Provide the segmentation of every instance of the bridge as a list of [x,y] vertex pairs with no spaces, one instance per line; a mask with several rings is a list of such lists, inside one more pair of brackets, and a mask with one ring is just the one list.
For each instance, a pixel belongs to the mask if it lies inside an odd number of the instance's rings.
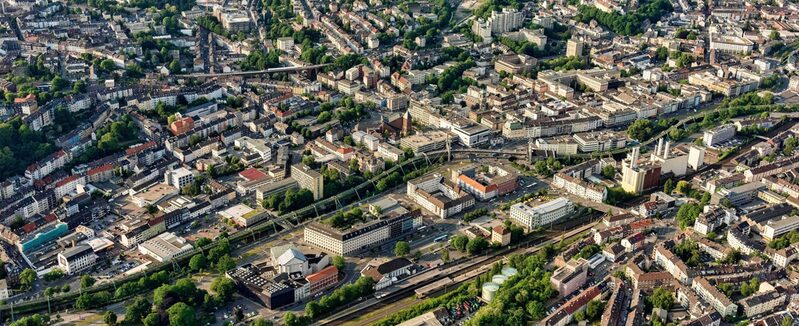
[[245,76],[269,74],[269,73],[296,72],[319,69],[327,66],[331,64],[318,64],[316,65],[289,67],[283,67],[271,68],[263,70],[245,71],[241,71],[217,73],[204,73],[182,74],[175,75],[181,77],[209,78],[218,77],[228,77]]

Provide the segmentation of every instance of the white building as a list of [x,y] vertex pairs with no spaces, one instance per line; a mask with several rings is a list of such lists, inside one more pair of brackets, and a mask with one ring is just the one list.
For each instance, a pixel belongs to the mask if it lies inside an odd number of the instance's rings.
[[152,239],[148,240],[143,243],[138,245],[138,249],[140,253],[147,255],[160,262],[165,262],[190,252],[193,248],[192,244],[187,243],[185,239],[176,235],[171,232],[165,232]]
[[165,183],[166,183],[178,189],[181,189],[186,186],[191,184],[194,180],[195,176],[192,171],[184,167],[180,167],[180,168],[168,171],[165,174]]
[[725,124],[703,132],[703,143],[705,146],[712,147],[720,143],[730,139],[735,136],[736,132],[736,128],[734,124]]
[[57,258],[58,262],[58,267],[66,273],[70,275],[78,273],[94,266],[97,260],[97,256],[90,246],[81,244],[70,248],[58,254]]
[[534,207],[529,206],[524,203],[518,203],[511,206],[510,211],[510,217],[530,229],[549,224],[573,213],[575,208],[572,202],[565,198],[561,197]]

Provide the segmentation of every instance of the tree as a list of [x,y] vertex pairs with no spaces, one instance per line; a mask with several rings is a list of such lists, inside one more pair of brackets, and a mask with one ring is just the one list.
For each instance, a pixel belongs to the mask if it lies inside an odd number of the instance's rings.
[[674,302],[674,298],[673,294],[669,291],[663,288],[656,288],[653,292],[647,299],[651,303],[653,307],[669,310],[672,306]]
[[80,285],[81,289],[84,289],[90,287],[96,283],[95,279],[89,275],[82,275],[80,279]]
[[211,243],[212,241],[209,239],[205,237],[201,237],[195,241],[195,247],[203,247]]
[[117,315],[112,311],[106,311],[103,316],[103,319],[106,324],[112,326],[110,325],[115,325],[117,320]]
[[688,182],[684,180],[680,180],[677,184],[675,190],[679,193],[684,194],[682,195],[687,195],[689,194],[691,190],[691,186]]
[[332,265],[336,267],[339,271],[342,271],[345,267],[346,263],[344,257],[340,256],[334,256],[332,260]]
[[612,180],[615,176],[616,170],[615,172],[615,167],[611,165],[607,165],[602,168],[602,175],[607,179],[608,179]]
[[235,267],[235,263],[232,258],[228,255],[221,256],[217,263],[217,270],[222,274],[226,273],[229,270]]
[[785,316],[781,321],[781,326],[792,326],[793,324],[793,319],[789,316]]
[[125,319],[126,323],[139,323],[142,319],[147,314],[151,307],[150,302],[146,298],[142,296],[137,296],[126,308],[125,315]]
[[445,263],[449,261],[450,257],[449,256],[449,250],[445,249],[444,248],[441,252],[441,258]]
[[769,36],[770,40],[778,40],[780,39],[780,35],[776,30],[772,30]]
[[485,238],[481,237],[478,236],[470,240],[467,244],[467,252],[470,254],[478,254],[480,253],[487,248],[488,248],[488,242]]
[[394,252],[396,256],[401,257],[407,255],[410,251],[410,247],[408,243],[404,241],[397,241],[396,245],[395,246]]
[[150,313],[144,318],[143,323],[144,326],[159,326],[161,318],[160,317],[157,313]]
[[221,276],[214,279],[211,285],[211,289],[215,294],[215,299],[220,303],[226,303],[231,299],[232,295],[235,290],[235,285],[231,279]]
[[189,268],[193,271],[199,271],[204,268],[205,268],[206,264],[206,259],[204,255],[200,253],[201,254],[196,254],[192,256],[189,262]]
[[312,320],[318,318],[321,311],[321,307],[320,304],[315,301],[311,301],[306,305],[305,312],[306,316]]
[[20,273],[19,278],[19,282],[22,287],[27,290],[31,288],[33,284],[36,280],[37,276],[36,272],[29,268],[26,268]]
[[664,193],[669,194],[671,194],[674,189],[674,187],[673,180],[670,178],[666,180],[666,181],[664,184]]
[[629,126],[627,130],[628,135],[632,138],[639,141],[643,141],[650,138],[654,132],[654,125],[650,120],[646,119],[639,119]]
[[273,324],[272,322],[259,317],[249,323],[249,326],[272,326]]
[[192,307],[182,302],[178,302],[170,307],[167,311],[170,326],[192,326],[198,324],[195,311]]
[[465,251],[466,249],[467,244],[469,241],[468,237],[464,235],[458,235],[453,237],[450,241],[450,242],[454,248],[460,251]]

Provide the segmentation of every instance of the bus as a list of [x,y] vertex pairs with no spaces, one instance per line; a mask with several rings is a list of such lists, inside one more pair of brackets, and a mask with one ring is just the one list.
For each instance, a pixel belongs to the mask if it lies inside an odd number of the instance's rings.
[[446,235],[442,235],[434,239],[435,242],[441,242],[447,240],[448,236],[448,235],[444,234]]

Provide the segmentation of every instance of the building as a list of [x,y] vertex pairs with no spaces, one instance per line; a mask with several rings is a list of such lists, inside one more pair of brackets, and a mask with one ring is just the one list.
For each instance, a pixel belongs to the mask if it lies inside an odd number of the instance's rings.
[[324,184],[323,175],[304,164],[296,164],[291,166],[291,177],[296,180],[300,187],[309,190],[313,193],[314,200],[321,200],[324,196],[323,190]]
[[62,252],[58,253],[57,259],[58,261],[58,267],[67,274],[71,275],[79,273],[94,266],[97,260],[97,256],[89,245],[85,245],[81,244],[67,249]]
[[510,244],[511,240],[511,233],[508,229],[501,225],[496,226],[492,228],[491,242],[500,244],[502,246],[506,246]]
[[3,278],[5,279],[0,279],[0,300],[5,300],[12,296],[13,292],[12,288],[10,288],[8,284],[7,279]]
[[690,284],[692,275],[686,264],[667,247],[673,247],[674,245],[673,239],[665,242],[659,242],[655,248],[655,262],[659,265],[681,283],[686,284]]
[[732,302],[729,298],[720,291],[705,278],[700,276],[694,279],[692,285],[692,289],[694,289],[698,296],[715,308],[722,316],[732,316],[736,314],[738,308],[736,304]]
[[165,262],[189,253],[194,247],[183,238],[171,232],[166,232],[157,236],[138,245],[138,251],[144,255],[149,256],[159,262]]
[[567,41],[566,50],[566,56],[569,57],[582,57],[583,55],[584,42],[582,40],[574,39],[570,39]]
[[631,153],[629,158],[622,162],[622,175],[621,186],[625,191],[637,194],[642,192],[644,190],[658,187],[661,173],[661,166],[650,162],[643,164],[638,164],[639,148],[634,148]]
[[178,189],[181,189],[189,185],[194,181],[195,177],[194,173],[190,170],[184,167],[179,167],[181,168],[170,170],[165,173],[165,183],[174,187]]
[[522,225],[529,229],[533,229],[537,227],[553,223],[556,221],[573,213],[575,209],[574,204],[566,198],[561,197],[545,203],[532,207],[524,203],[518,203],[511,206],[510,211],[510,217]]
[[789,216],[784,216],[778,219],[769,220],[763,228],[762,235],[765,239],[770,241],[781,235],[797,229],[799,229],[799,216],[795,215]]
[[510,169],[497,165],[485,165],[481,166],[475,165],[469,165],[465,167],[456,169],[452,173],[453,180],[460,188],[473,195],[479,200],[487,200],[510,193],[516,190],[518,186],[517,180],[518,175]]
[[332,265],[324,268],[318,272],[308,275],[306,279],[310,285],[310,295],[314,295],[335,285],[338,281],[338,268]]
[[777,309],[783,307],[788,300],[789,296],[786,292],[779,288],[776,289],[757,293],[749,297],[747,297],[739,301],[746,317],[750,318],[765,315],[771,313]]
[[497,57],[494,66],[495,71],[500,73],[503,72],[510,74],[521,74],[532,70],[537,64],[537,59],[523,54],[508,54]]
[[423,223],[420,210],[406,211],[399,213],[391,212],[377,220],[353,226],[344,230],[334,228],[320,222],[313,222],[307,225],[304,230],[304,242],[337,255],[346,256],[375,247],[417,229]]
[[446,218],[458,214],[475,205],[475,198],[471,195],[439,174],[433,174],[408,181],[407,186],[407,194],[413,201],[440,218]]
[[550,279],[552,284],[561,296],[566,296],[577,290],[583,285],[584,285],[587,279],[588,265],[584,260],[571,260],[563,266],[554,271],[554,272]]
[[376,260],[371,262],[361,271],[361,275],[363,276],[372,278],[375,282],[374,289],[378,291],[390,286],[400,278],[411,274],[411,269],[414,265],[412,262],[405,258],[400,257],[389,260]]
[[730,123],[731,124],[724,124],[716,127],[709,130],[704,131],[703,136],[703,143],[705,146],[712,147],[718,144],[728,140],[734,137],[736,133],[736,129],[735,125]]
[[705,149],[699,146],[691,145],[689,150],[688,161],[688,166],[694,170],[697,171],[703,166],[704,162],[705,153]]

